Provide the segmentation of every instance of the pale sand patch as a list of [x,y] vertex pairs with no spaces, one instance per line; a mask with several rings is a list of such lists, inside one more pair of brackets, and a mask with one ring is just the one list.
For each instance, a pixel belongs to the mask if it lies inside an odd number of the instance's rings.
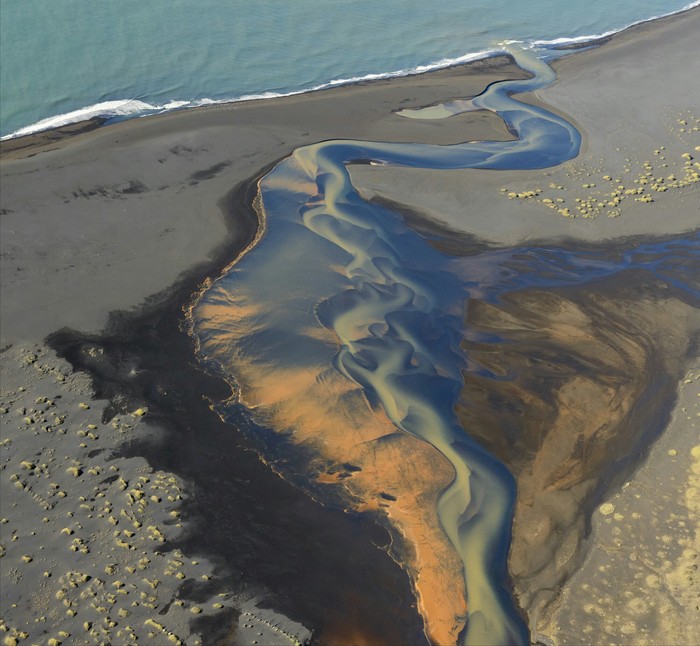
[[240,606],[241,614],[238,621],[236,632],[236,643],[266,646],[288,646],[299,643],[306,644],[311,638],[311,633],[304,626],[268,609],[258,607],[259,601],[254,598],[247,601]]
[[[499,171],[477,170],[435,171],[386,167],[354,166],[351,171],[354,184],[365,198],[381,197],[421,212],[441,224],[497,244],[518,244],[527,241],[571,238],[592,241],[636,235],[680,233],[700,226],[700,186],[698,182],[700,133],[700,86],[690,80],[700,77],[700,57],[695,56],[700,19],[700,10],[696,10],[633,28],[593,50],[577,53],[555,63],[559,78],[553,86],[521,98],[541,103],[575,123],[583,135],[582,154],[576,159],[558,167],[539,171]],[[568,217],[558,211],[568,208]]]
[[0,393],[0,568],[3,600],[0,627],[5,643],[122,643],[202,644],[202,638],[195,620],[224,613],[231,623],[235,609],[245,606],[260,644],[299,644],[311,636],[302,626],[262,611],[226,591],[204,594],[204,601],[195,602],[180,592],[183,585],[217,588],[214,564],[203,557],[168,547],[182,533],[181,504],[188,496],[186,483],[171,473],[153,470],[144,459],[115,457],[114,452],[124,442],[152,437],[155,431],[143,423],[149,412],[144,406],[104,421],[105,401],[91,400],[90,381],[83,373],[73,373],[69,365],[43,346],[18,345],[2,353],[2,389]]
[[542,643],[571,644],[590,643],[643,644],[696,644],[700,579],[697,574],[700,551],[700,363],[687,373],[679,387],[679,396],[671,422],[651,452],[646,462],[621,490],[601,505],[593,517],[592,548],[580,570],[563,586],[559,599],[548,611],[533,622],[533,633]]

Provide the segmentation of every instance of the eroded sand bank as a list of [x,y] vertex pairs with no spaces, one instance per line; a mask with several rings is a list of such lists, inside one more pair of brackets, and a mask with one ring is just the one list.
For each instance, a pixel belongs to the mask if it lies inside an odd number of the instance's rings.
[[563,644],[580,644],[582,635],[595,641],[598,634],[615,643],[656,644],[662,643],[691,644],[697,640],[696,627],[698,589],[697,564],[700,552],[700,479],[700,452],[698,428],[700,421],[700,370],[697,364],[681,379],[678,399],[667,429],[655,446],[644,465],[613,495],[598,507],[592,518],[592,547],[586,561],[570,580],[565,583],[554,608],[535,624],[543,641],[551,640]]

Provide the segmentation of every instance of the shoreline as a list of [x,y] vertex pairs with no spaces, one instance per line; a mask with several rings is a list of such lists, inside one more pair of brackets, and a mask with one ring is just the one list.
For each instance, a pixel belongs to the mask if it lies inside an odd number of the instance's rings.
[[[46,136],[53,138],[49,133],[54,133],[59,139],[74,134],[74,129],[80,132],[92,130],[114,120],[110,125],[133,119],[147,118],[184,110],[224,107],[245,102],[275,100],[356,85],[388,80],[399,80],[451,69],[457,69],[464,65],[480,62],[502,55],[503,51],[498,49],[469,53],[458,57],[452,62],[442,65],[438,62],[422,65],[415,69],[401,70],[370,74],[356,78],[331,80],[318,86],[269,96],[270,93],[244,95],[238,98],[217,100],[201,105],[188,105],[150,114],[135,114],[129,117],[98,115],[85,119],[70,121],[51,127],[17,135],[13,133],[3,135],[0,141],[0,155],[3,143],[23,139]],[[609,39],[621,35],[630,29],[684,14],[700,5],[700,1],[696,0],[679,10],[639,20],[617,29],[601,33],[569,38],[564,37],[551,40],[537,40],[527,43],[538,47],[552,46],[558,49],[576,49],[601,45]],[[46,119],[59,119],[67,115],[55,115]],[[21,127],[21,130],[33,128],[37,123]],[[75,111],[78,112],[88,110],[91,106],[86,106]],[[171,102],[183,101],[176,99]]]
[[[0,342],[17,335],[29,341],[65,326],[93,331],[104,327],[108,310],[133,308],[178,280],[179,275],[197,265],[209,265],[227,234],[217,203],[232,187],[255,177],[304,144],[338,137],[353,139],[390,133],[396,142],[435,141],[446,144],[455,140],[455,134],[504,140],[512,137],[499,117],[484,111],[458,116],[447,130],[392,115],[394,106],[411,107],[428,103],[436,92],[459,96],[480,93],[486,82],[525,75],[505,57],[420,77],[348,87],[274,101],[172,113],[156,117],[126,121],[63,140],[16,159],[9,154],[0,158],[0,176],[3,182],[2,231],[4,254],[0,260],[0,289],[4,290],[5,306],[0,312]],[[35,230],[51,228],[56,217],[65,224],[51,245],[36,238]],[[178,205],[165,216],[161,211],[168,202]],[[169,261],[155,265],[148,260],[154,255]],[[39,188],[35,183],[36,172],[47,178]],[[29,312],[30,325],[16,323]],[[36,309],[36,298],[45,304],[41,315]],[[102,294],[110,294],[111,304],[103,304]],[[43,276],[51,276],[51,287],[42,283]],[[35,214],[31,222],[21,214],[28,211]],[[96,209],[101,213],[99,222],[92,216]],[[94,271],[100,264],[111,271]],[[79,257],[86,268],[72,261]]]
[[28,151],[34,151],[31,155],[56,149],[48,147],[59,141],[62,145],[70,145],[72,137],[110,128],[124,127],[143,121],[150,125],[162,120],[176,119],[188,116],[203,118],[207,115],[232,111],[242,108],[254,108],[260,106],[281,105],[298,100],[322,98],[329,94],[347,92],[364,88],[380,86],[399,86],[411,81],[419,81],[425,78],[436,79],[447,78],[474,70],[485,71],[502,67],[504,62],[513,63],[513,58],[504,51],[495,51],[483,57],[433,70],[400,76],[390,76],[367,80],[351,81],[340,85],[300,91],[292,94],[181,108],[158,113],[112,121],[107,117],[95,117],[16,137],[0,140],[0,159],[20,159],[25,157]]
[[[217,208],[226,201],[229,205],[229,209],[222,208],[224,215],[224,226],[219,225],[216,231],[217,235],[214,235],[202,241],[200,248],[196,254],[188,250],[186,257],[182,259],[178,258],[178,262],[182,263],[190,260],[193,256],[197,257],[197,263],[192,262],[186,266],[179,266],[179,272],[174,273],[174,280],[168,280],[167,276],[160,275],[154,283],[159,282],[163,285],[168,285],[163,289],[153,290],[150,286],[146,288],[142,288],[142,292],[146,292],[141,298],[133,294],[124,294],[125,298],[119,303],[120,307],[113,307],[114,304],[111,299],[111,294],[105,297],[105,289],[101,288],[92,292],[92,296],[100,301],[98,309],[105,310],[131,310],[131,314],[112,316],[111,322],[107,322],[106,315],[100,314],[92,314],[88,317],[84,317],[79,323],[77,327],[82,329],[85,333],[84,334],[78,333],[64,335],[63,338],[67,340],[67,347],[72,343],[80,347],[80,343],[89,343],[104,347],[108,350],[111,343],[115,344],[112,349],[116,353],[115,356],[119,355],[118,348],[123,347],[128,351],[130,347],[129,343],[134,343],[133,339],[121,347],[120,333],[115,333],[120,327],[129,334],[133,335],[136,329],[135,325],[132,321],[137,321],[142,319],[148,319],[148,311],[152,314],[157,313],[160,308],[160,314],[156,314],[150,326],[145,324],[141,329],[148,335],[148,330],[152,327],[158,327],[157,321],[162,319],[167,314],[167,318],[171,318],[171,323],[180,316],[176,313],[181,305],[181,301],[179,301],[191,286],[197,284],[206,277],[212,275],[217,267],[223,267],[222,263],[227,256],[228,263],[232,262],[230,255],[232,248],[240,245],[240,241],[248,239],[258,227],[257,219],[253,220],[254,216],[250,215],[241,228],[240,213],[240,208],[243,206],[248,207],[250,202],[249,197],[251,192],[257,184],[257,180],[253,179],[242,179],[235,189],[231,189],[230,178],[226,177],[228,172],[233,171],[237,173],[244,173],[246,168],[252,168],[255,164],[259,163],[259,157],[252,157],[253,161],[246,167],[240,168],[233,168],[233,163],[226,156],[219,153],[215,154],[211,154],[205,147],[212,146],[216,143],[216,135],[210,136],[207,141],[197,141],[193,143],[187,141],[183,144],[178,141],[177,136],[177,121],[190,120],[196,122],[200,120],[198,115],[191,114],[187,115],[183,112],[181,115],[173,113],[160,117],[138,120],[146,122],[153,118],[154,121],[142,124],[134,124],[134,121],[128,121],[112,126],[97,129],[90,133],[67,139],[56,150],[46,151],[46,155],[41,155],[37,158],[27,157],[23,160],[19,160],[16,162],[20,168],[20,172],[15,175],[13,181],[23,182],[25,180],[17,179],[39,172],[46,172],[42,165],[42,158],[46,159],[50,169],[53,168],[52,172],[58,174],[60,170],[60,163],[54,162],[55,156],[63,154],[62,149],[70,153],[71,148],[75,149],[75,155],[68,154],[67,159],[61,162],[62,163],[66,162],[70,169],[67,173],[66,177],[70,178],[71,174],[75,176],[86,172],[87,165],[80,166],[80,158],[83,154],[91,163],[95,160],[94,153],[95,149],[99,151],[101,147],[99,142],[101,142],[102,146],[106,146],[114,151],[121,149],[121,154],[128,157],[128,152],[135,146],[137,150],[141,150],[150,145],[155,141],[156,145],[160,147],[157,153],[148,157],[144,156],[137,159],[137,167],[140,163],[140,168],[147,168],[149,163],[154,165],[158,163],[162,165],[166,162],[160,162],[160,154],[166,150],[171,150],[179,146],[183,146],[190,149],[171,154],[176,158],[182,155],[188,157],[182,165],[178,167],[175,174],[176,178],[170,180],[171,184],[170,191],[167,187],[161,191],[157,186],[154,190],[151,186],[152,182],[148,181],[143,182],[148,186],[148,191],[143,191],[137,186],[130,183],[132,178],[129,173],[118,171],[119,177],[116,184],[113,179],[111,184],[106,183],[97,185],[97,189],[104,189],[105,195],[98,190],[91,194],[93,188],[89,187],[85,188],[79,187],[83,194],[77,191],[77,195],[69,199],[69,205],[61,216],[68,218],[69,209],[76,210],[85,209],[88,213],[95,210],[94,204],[98,204],[98,209],[108,204],[116,205],[114,212],[115,217],[121,211],[121,207],[125,206],[130,208],[138,204],[140,200],[149,200],[148,196],[156,190],[159,190],[161,196],[166,196],[168,202],[172,208],[182,196],[189,191],[197,191],[197,183],[201,183],[205,187],[197,197],[197,200],[206,200],[206,209],[202,210]],[[3,337],[3,345],[17,343],[17,339],[22,340],[22,333],[31,339],[37,340],[42,337],[39,330],[43,329],[41,325],[22,325],[25,330],[29,328],[29,332],[21,332],[18,324],[22,319],[21,312],[26,312],[28,305],[32,305],[32,300],[37,300],[41,302],[42,298],[40,295],[37,299],[36,292],[32,289],[37,280],[43,279],[48,280],[46,273],[29,284],[29,290],[26,282],[23,286],[23,290],[28,293],[22,297],[17,289],[10,292],[10,301],[18,304],[9,316],[5,312],[5,320],[14,323],[10,328],[12,332],[7,338]],[[499,124],[490,119],[485,118],[480,121],[478,119],[479,115],[470,114],[463,117],[458,117],[462,126],[466,125],[468,128],[472,128],[474,132],[483,132],[485,127],[493,133],[496,133],[507,139],[508,134]],[[414,124],[408,124],[406,130],[402,130],[394,128],[393,133],[399,139],[405,138],[407,141],[418,134],[427,140],[430,139],[436,135],[436,129],[428,127],[420,128]],[[55,331],[57,327],[56,322],[60,321],[66,326],[66,320],[68,325],[72,325],[75,319],[71,320],[70,317],[66,316],[67,312],[59,312],[54,316],[49,313],[49,324],[43,326],[51,331]],[[104,372],[100,372],[101,367],[96,365],[96,374],[101,375],[95,383],[102,384],[98,389],[98,393],[104,392],[104,389],[112,382],[109,373],[109,369]],[[269,142],[272,138],[268,142],[268,151],[264,154],[271,156],[276,151],[280,151],[284,148],[288,149],[293,147],[292,138],[280,145],[274,146]],[[166,125],[155,138],[143,134],[151,128],[151,125],[157,126],[155,119],[162,119],[161,124],[167,124],[170,118],[170,125]],[[456,127],[450,127],[446,133],[441,133],[447,142],[461,130]],[[135,305],[142,302],[148,295],[151,306],[141,310],[141,312],[132,310]],[[138,135],[134,137],[128,133],[135,130],[140,132],[146,137],[143,148],[139,148]],[[311,99],[305,98],[296,103],[299,110],[304,110],[309,103],[313,103],[316,99]],[[186,237],[185,232],[189,235],[194,227],[187,228],[186,219],[184,219],[176,225],[183,228],[183,237]],[[221,129],[225,127],[225,120],[222,119],[219,123],[210,124],[205,127],[221,132],[217,127]],[[107,270],[100,267],[97,263],[99,256],[96,256],[96,259],[92,261],[91,270],[96,273]],[[142,208],[138,213],[142,215],[161,201],[154,198],[147,207]],[[120,253],[128,246],[127,242],[115,238],[114,242],[114,246],[119,247]],[[154,257],[161,257],[166,259],[173,258],[158,248],[153,251]],[[447,83],[450,76],[459,76],[461,72],[454,68],[450,68],[450,71],[444,75],[448,79],[442,79]],[[53,303],[53,307],[70,309],[70,305],[57,299]],[[404,79],[398,79],[396,89],[397,94],[406,92],[406,89],[402,89]],[[167,460],[172,460],[171,467],[173,463],[181,468],[182,466],[179,462],[182,458],[176,458],[174,454],[168,456]],[[329,120],[327,130],[328,132],[332,132],[336,125],[336,118]],[[209,222],[214,222],[221,217],[217,209],[217,214],[209,214]],[[82,290],[78,290],[78,298],[74,298],[73,303],[79,303],[84,297]],[[89,367],[84,357],[74,359],[85,368]],[[417,620],[415,615],[411,615],[410,625],[414,627],[419,624],[420,620]],[[213,240],[219,235],[221,231],[227,231],[225,242],[220,239]],[[149,456],[152,463],[157,464],[159,459],[155,452]],[[197,202],[192,200],[179,207],[185,210]],[[352,87],[351,95],[357,92],[361,93],[364,86]],[[138,276],[138,272],[134,272],[131,279],[135,282],[143,279]],[[123,141],[115,142],[113,139],[113,134],[115,138],[125,136],[129,141]],[[97,227],[95,237],[104,236],[104,231]],[[418,98],[413,97],[413,107],[421,107]],[[148,389],[149,397],[155,397],[157,401],[157,394],[152,389]],[[374,132],[379,132],[383,124],[378,122],[374,127]],[[103,328],[107,328],[108,332],[98,335],[92,334]],[[259,166],[255,171],[254,177],[259,177],[264,171],[259,171]],[[210,196],[205,196],[206,193],[216,193],[217,197],[214,201]],[[107,168],[104,172],[105,177],[115,170],[114,169]],[[344,101],[346,97],[341,97],[340,92],[344,88],[338,88],[339,94],[339,101]],[[434,90],[429,89],[425,91],[425,96],[430,96]],[[186,132],[186,137],[194,138],[191,130]],[[34,207],[36,212],[42,208],[46,208],[46,206],[39,205]],[[47,245],[41,250],[45,252],[51,249],[51,245]],[[8,164],[12,165],[10,160],[3,158],[3,164]],[[91,141],[96,141],[99,143],[91,149]],[[161,347],[163,352],[167,352],[167,343]],[[129,381],[122,374],[121,378],[124,384]],[[474,79],[474,84],[483,83],[483,80]],[[47,191],[55,191],[55,186],[50,186]],[[253,139],[256,137],[251,136],[251,150],[254,145]],[[237,236],[239,244],[236,245],[232,243]],[[177,434],[172,434],[173,441],[177,441]],[[23,185],[28,186],[34,184],[33,180]],[[430,222],[426,220],[428,232],[430,230]],[[159,138],[167,142],[164,145],[158,141]],[[319,531],[322,531],[322,527],[323,523],[319,523]],[[3,335],[7,335],[6,328],[4,325]],[[230,109],[233,106],[223,106],[222,108]],[[271,165],[277,162],[273,160],[267,164]],[[224,111],[213,110],[223,115]],[[439,231],[439,227],[435,227],[432,231]],[[170,306],[163,305],[170,300]],[[107,361],[104,366],[109,367],[109,361]],[[116,135],[116,130],[111,129],[118,129],[120,134]],[[638,236],[644,236],[644,233],[637,233]],[[284,605],[283,601],[277,600],[278,603]],[[191,124],[190,128],[196,128],[197,126]],[[216,122],[221,117],[217,117],[213,120]],[[4,283],[5,287],[13,282]],[[354,100],[360,101],[362,99],[356,97]],[[61,180],[67,184],[64,176]],[[578,244],[578,241],[572,241],[572,244]],[[59,282],[59,294],[62,294]],[[62,338],[60,336],[54,336],[54,339]],[[362,589],[362,585],[358,585],[358,590]],[[294,613],[293,611],[288,614],[293,617]],[[386,89],[386,84],[379,84]],[[193,263],[197,265],[196,268],[192,268]],[[264,122],[267,116],[259,121]],[[316,514],[317,510],[308,513]],[[107,218],[111,212],[107,210]],[[347,531],[347,526],[343,526],[346,528],[341,531]],[[325,96],[319,99],[325,101]],[[162,414],[167,417],[167,411]],[[365,529],[366,534],[371,530]],[[7,214],[3,213],[3,220]],[[223,199],[217,196],[224,195]],[[146,237],[149,241],[152,239],[147,236]],[[12,277],[16,279],[17,273]],[[296,137],[300,140],[304,137]],[[200,223],[199,228],[204,227]],[[621,236],[626,239],[629,236]],[[321,94],[328,92],[324,90]],[[168,334],[175,334],[172,331]],[[228,189],[224,189],[228,184]],[[197,112],[193,109],[192,113]],[[372,127],[368,128],[371,132]],[[231,109],[232,113],[236,111]],[[251,177],[250,174],[245,177]],[[422,217],[420,213],[417,216]],[[592,244],[591,241],[586,244]],[[144,250],[138,250],[142,253]],[[167,410],[167,401],[165,407]],[[195,172],[191,171],[196,168]],[[189,218],[192,219],[191,213]],[[156,293],[155,297],[151,296]],[[180,305],[175,304],[177,301]],[[339,534],[342,532],[338,529]],[[224,144],[220,144],[222,148]],[[49,204],[48,200],[45,204]],[[212,400],[216,399],[212,396]],[[337,618],[339,622],[341,618]],[[374,84],[369,84],[375,87]]]
[[[434,102],[435,93],[446,89],[445,99],[473,95],[484,89],[477,77],[496,64],[495,79],[513,76],[514,68],[501,59],[491,59],[486,69],[480,62],[418,76],[338,88],[284,99],[182,111],[106,126],[28,151],[0,156],[0,172],[4,181],[3,224],[11,251],[0,261],[6,285],[31,274],[18,274],[28,268],[15,262],[35,246],[25,223],[13,221],[13,185],[18,178],[50,167],[58,182],[51,194],[65,191],[60,200],[70,208],[80,198],[98,203],[120,247],[120,234],[115,228],[118,211],[108,201],[112,198],[127,201],[125,225],[156,241],[156,254],[162,254],[165,235],[187,262],[158,268],[158,276],[147,277],[153,270],[138,259],[145,257],[137,242],[130,252],[141,278],[118,257],[109,263],[130,275],[136,290],[128,300],[117,284],[103,286],[117,296],[111,309],[131,308],[175,281],[179,272],[208,260],[225,231],[217,207],[218,196],[272,164],[311,139],[358,138],[357,129],[343,126],[371,117],[362,134],[369,138],[446,144],[475,138],[512,139],[499,118],[479,110],[436,123],[392,119],[393,110],[381,115],[368,111],[352,116],[340,107],[335,120],[319,113],[325,105],[367,103],[387,92],[389,98],[416,91],[409,104],[402,100],[399,106],[417,108]],[[451,214],[463,199],[455,183],[486,182],[495,192],[512,177],[515,190],[535,188],[538,174],[480,171],[432,173],[356,165],[352,169],[353,180],[366,200],[379,198],[413,213],[437,231],[466,231]],[[653,216],[653,209],[635,207],[635,218],[583,219],[554,217],[540,204],[502,200],[503,219],[478,218],[469,222],[468,233],[489,246],[512,245],[546,239],[597,241],[665,233],[663,222]],[[193,191],[187,191],[184,206],[205,217],[190,241],[177,232],[187,224],[181,216],[158,235],[150,223],[160,197],[181,193],[187,185],[202,184]],[[95,173],[97,187],[68,186],[58,168],[68,163],[77,175],[83,159],[99,160],[100,150],[112,150],[115,155],[114,174]],[[82,279],[73,264],[65,261],[52,267],[56,274],[72,274],[60,288],[81,308],[91,293],[75,294]],[[439,217],[433,217],[425,197],[415,191],[428,184],[441,194]],[[145,177],[153,176],[152,182],[134,178],[124,158],[129,147],[137,165],[146,164]],[[41,331],[44,335],[63,325],[82,327],[76,309],[74,320],[47,320]],[[93,222],[84,220],[80,237],[89,248],[101,239],[92,237]],[[698,225],[690,201],[680,212],[686,230]],[[695,19],[699,12],[693,9],[658,20],[658,25],[672,27],[686,13]],[[647,31],[657,20],[629,28],[625,33],[633,39]],[[317,136],[298,121],[304,111],[319,126]],[[81,255],[75,235],[61,236],[73,255]],[[76,218],[58,203],[57,217],[69,221]],[[8,332],[8,316],[16,318],[16,312],[5,312],[0,338]],[[591,52],[579,52],[560,61],[578,67],[574,60]],[[107,318],[91,316],[93,329],[104,324]],[[23,194],[35,191],[28,176]],[[272,131],[262,124],[281,121]],[[45,211],[45,205],[32,205],[32,211]],[[421,201],[412,203],[405,196],[420,196]],[[38,227],[50,226],[49,220],[41,218]],[[583,137],[583,154],[587,150],[588,136]],[[42,254],[52,257],[56,254],[43,248]],[[154,173],[159,163],[168,167]],[[237,128],[247,122],[245,133]],[[230,158],[234,149],[239,158]],[[51,302],[51,294],[41,294]],[[223,147],[230,141],[230,152]],[[494,199],[486,194],[485,203]]]

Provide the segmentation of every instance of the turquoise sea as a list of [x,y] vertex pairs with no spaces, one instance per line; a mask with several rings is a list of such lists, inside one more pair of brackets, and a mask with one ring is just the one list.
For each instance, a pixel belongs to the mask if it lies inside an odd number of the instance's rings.
[[477,58],[497,49],[503,40],[531,41],[576,40],[617,31],[631,24],[691,7],[687,0],[590,0],[584,3],[559,0],[540,0],[526,3],[518,0],[447,0],[437,3],[403,0],[372,2],[368,0],[267,0],[255,3],[238,0],[165,0],[106,2],[75,0],[2,0],[0,7],[0,136],[14,136],[96,116],[123,118],[201,104],[287,94],[364,79],[413,73]]

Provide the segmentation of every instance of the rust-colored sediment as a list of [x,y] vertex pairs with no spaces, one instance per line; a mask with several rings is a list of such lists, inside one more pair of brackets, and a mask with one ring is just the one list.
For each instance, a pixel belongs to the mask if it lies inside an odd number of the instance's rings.
[[[330,366],[322,365],[303,368],[268,365],[237,354],[234,359],[240,400],[267,426],[284,434],[312,458],[308,468],[315,483],[314,493],[326,486],[334,499],[342,498],[353,510],[376,512],[388,519],[394,538],[393,551],[411,579],[429,639],[436,644],[454,644],[466,621],[466,606],[462,565],[441,527],[437,516],[436,503],[439,494],[453,479],[452,465],[428,443],[397,430],[382,410],[373,410],[359,387]],[[199,318],[216,323],[218,341],[234,349],[238,335],[256,313],[249,304],[229,302],[219,305],[199,304]],[[309,331],[309,335],[333,345],[337,343],[332,331]],[[357,634],[357,643],[364,643],[370,637]],[[231,339],[222,333],[230,329]]]
[[496,333],[508,342],[493,345],[467,343],[470,356],[496,373],[514,375],[514,379],[498,381],[468,373],[457,413],[467,429],[510,467],[517,479],[518,491],[509,564],[519,602],[535,622],[555,596],[558,585],[575,571],[584,555],[587,517],[606,489],[630,472],[662,423],[700,323],[700,312],[678,299],[642,273],[629,274],[606,285],[562,290],[528,290],[507,295],[498,306],[471,301],[467,318],[471,326]]
[[[382,411],[371,411],[360,388],[333,370],[309,371],[275,369],[263,374],[258,366],[249,366],[245,371],[244,383],[255,383],[254,389],[242,388],[242,398],[248,405],[261,406],[270,413],[265,415],[267,423],[273,428],[292,432],[292,440],[316,455],[317,482],[331,486],[341,486],[357,511],[376,511],[385,515],[403,538],[407,549],[401,560],[413,581],[428,636],[437,644],[453,644],[464,623],[466,612],[461,564],[440,526],[436,511],[436,501],[440,491],[453,479],[452,466],[434,448],[422,441],[397,430]],[[352,465],[350,471],[342,465]]]

